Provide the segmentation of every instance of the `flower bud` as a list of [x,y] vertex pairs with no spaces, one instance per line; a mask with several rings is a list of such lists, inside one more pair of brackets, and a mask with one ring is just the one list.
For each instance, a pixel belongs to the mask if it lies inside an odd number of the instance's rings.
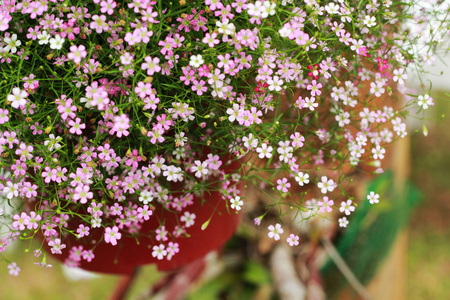
[[147,136],[148,132],[148,131],[145,127],[141,127],[140,130],[142,134],[142,135]]

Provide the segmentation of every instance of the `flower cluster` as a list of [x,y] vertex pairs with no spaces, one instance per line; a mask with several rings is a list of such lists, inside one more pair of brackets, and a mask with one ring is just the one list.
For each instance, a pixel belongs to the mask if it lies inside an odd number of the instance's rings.
[[[93,231],[102,231],[102,238],[98,243],[118,244],[123,236],[150,235],[156,242],[152,249],[156,259],[170,259],[179,252],[177,239],[186,238],[192,225],[199,221],[190,206],[208,201],[205,191],[219,190],[231,214],[245,206],[245,194],[241,194],[236,183],[242,180],[264,188],[274,200],[268,207],[287,205],[319,214],[330,213],[343,196],[340,211],[348,215],[356,209],[345,190],[356,167],[376,173],[383,172],[379,162],[384,159],[387,145],[407,134],[403,116],[406,111],[397,99],[408,76],[407,70],[416,69],[428,61],[437,41],[429,40],[427,56],[414,50],[414,33],[398,33],[396,24],[410,17],[403,5],[387,1],[352,1],[326,2],[285,0],[271,1],[230,0],[180,1],[173,2],[144,0],[123,1],[97,0],[92,2],[28,1],[2,0],[0,7],[0,61],[2,81],[0,87],[0,151],[3,174],[0,180],[4,202],[12,205],[12,211],[2,215],[3,230],[8,232],[0,241],[0,252],[13,240],[38,235],[53,254],[69,253],[66,263],[71,266],[95,259],[94,248],[67,247],[65,238],[89,239]],[[160,211],[177,215],[179,226],[168,230],[162,218],[159,228],[150,233],[139,232],[144,224]],[[413,98],[407,107],[424,110],[434,104],[427,91]],[[322,195],[313,206],[306,202],[306,187]],[[280,224],[270,225],[269,236],[278,240],[283,232]],[[297,235],[291,234],[286,241],[292,246],[300,243]],[[9,266],[10,273],[16,276],[20,269],[15,263]],[[233,160],[242,166],[237,170],[228,167]],[[378,203],[378,194],[368,196],[371,203]],[[338,223],[345,227],[348,222],[344,216]]]

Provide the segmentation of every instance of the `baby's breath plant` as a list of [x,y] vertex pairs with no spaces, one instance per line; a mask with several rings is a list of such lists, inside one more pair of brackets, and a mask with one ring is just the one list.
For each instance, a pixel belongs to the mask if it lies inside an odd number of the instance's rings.
[[[407,135],[404,119],[410,110],[422,112],[434,104],[427,85],[419,92],[410,92],[404,85],[410,71],[423,72],[422,66],[434,59],[434,51],[448,32],[447,14],[443,16],[430,9],[418,10],[416,2],[381,1],[209,0],[151,1],[147,0],[41,1],[2,0],[0,8],[0,149],[3,174],[0,185],[3,190],[0,251],[4,251],[13,240],[41,236],[41,246],[34,252],[39,254],[45,245],[56,255],[69,251],[66,264],[76,267],[81,260],[95,260],[95,244],[80,251],[66,246],[67,238],[90,239],[90,232],[101,230],[103,238],[95,243],[119,244],[123,236],[151,236],[155,240],[153,256],[162,260],[178,255],[177,240],[189,238],[189,227],[196,221],[208,225],[209,220],[197,220],[189,207],[207,204],[209,191],[219,191],[231,215],[245,207],[246,195],[236,184],[241,181],[257,186],[273,200],[255,221],[258,225],[268,211],[280,212],[280,222],[292,217],[281,213],[285,206],[299,211],[291,222],[300,222],[318,213],[325,217],[335,209],[349,216],[357,205],[348,191],[354,171],[380,173],[388,145]],[[164,218],[155,232],[141,232],[140,228],[155,212],[161,210],[178,215],[180,226],[172,232],[166,231]],[[406,20],[413,23],[434,22],[438,24],[425,33],[401,28]],[[283,230],[280,224],[269,225],[269,236],[279,240]],[[20,268],[5,257],[12,275],[17,275]],[[323,194],[317,202],[307,199],[307,191]],[[374,191],[367,198],[374,205],[382,200]],[[298,245],[298,236],[291,234],[287,241],[291,246]],[[338,223],[345,227],[350,222],[343,216]],[[234,162],[239,164],[239,169],[226,167]],[[408,103],[402,101],[402,94],[408,94]]]

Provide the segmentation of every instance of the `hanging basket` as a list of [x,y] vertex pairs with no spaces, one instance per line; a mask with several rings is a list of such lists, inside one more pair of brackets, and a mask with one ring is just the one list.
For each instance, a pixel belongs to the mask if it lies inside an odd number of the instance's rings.
[[[114,274],[131,274],[138,266],[155,263],[159,271],[169,271],[177,269],[204,256],[208,253],[219,248],[224,245],[237,229],[241,215],[234,210],[228,208],[227,202],[218,189],[204,192],[203,197],[194,196],[193,203],[177,213],[163,209],[161,205],[157,205],[150,219],[144,222],[137,237],[124,233],[116,246],[104,242],[103,237],[105,232],[104,228],[92,228],[88,238],[79,239],[74,235],[64,236],[63,243],[70,249],[81,246],[85,249],[91,249],[96,257],[91,261],[81,260],[77,266],[85,270],[96,272]],[[162,243],[150,235],[163,224],[168,232],[173,232],[177,226],[180,226],[180,218],[185,211],[195,215],[195,223],[186,229],[186,234],[171,240],[179,244],[180,251],[169,260],[165,257],[161,260],[152,255],[154,246]],[[43,247],[51,256],[63,262],[69,257],[69,251],[64,251],[58,255],[52,254],[48,245],[44,242]],[[224,170],[226,174],[238,169],[240,162],[234,161],[228,164],[223,160],[226,166]],[[70,220],[68,227],[75,231],[78,223]],[[242,188],[242,184],[238,184],[238,189]],[[41,235],[41,239],[45,238]]]

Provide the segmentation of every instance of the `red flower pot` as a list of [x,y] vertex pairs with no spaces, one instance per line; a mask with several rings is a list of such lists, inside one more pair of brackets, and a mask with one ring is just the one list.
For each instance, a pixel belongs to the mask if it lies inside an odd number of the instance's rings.
[[[102,240],[104,233],[104,228],[92,228],[88,238],[79,239],[72,235],[63,238],[62,243],[66,244],[67,248],[63,250],[63,254],[57,255],[51,254],[49,246],[44,242],[44,249],[57,260],[64,261],[69,255],[69,250],[74,246],[81,246],[85,249],[92,249],[95,257],[91,262],[81,260],[79,267],[89,271],[116,274],[131,274],[137,266],[155,263],[160,271],[167,271],[177,269],[221,247],[233,234],[237,228],[241,216],[231,209],[228,213],[226,202],[219,191],[213,191],[204,195],[203,205],[200,198],[194,197],[194,203],[176,214],[167,211],[157,206],[150,219],[144,222],[140,231],[139,238],[128,236],[124,233],[116,246],[106,243]],[[176,226],[180,224],[180,217],[186,211],[196,214],[195,224],[185,230],[189,237],[181,236],[175,240],[179,245],[180,252],[174,255],[170,260],[165,259],[159,260],[152,256],[153,246],[161,244],[153,237],[149,237],[150,233],[159,228],[163,219],[167,232],[172,232]],[[237,169],[239,162],[235,161],[228,166],[226,172]],[[70,224],[75,222],[69,222],[69,228],[77,229],[78,224]],[[202,225],[210,219],[208,226],[202,231]]]

